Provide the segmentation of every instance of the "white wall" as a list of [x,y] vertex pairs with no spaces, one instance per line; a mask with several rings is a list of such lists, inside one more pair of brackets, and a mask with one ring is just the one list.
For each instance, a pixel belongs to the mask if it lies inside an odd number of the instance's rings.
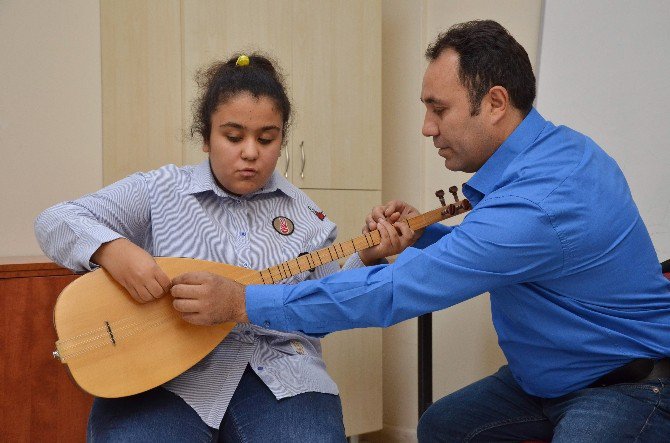
[[0,257],[35,255],[41,254],[33,235],[33,220],[40,211],[63,199],[76,197],[99,188],[102,184],[101,153],[100,45],[99,6],[97,1],[83,0],[51,1],[33,0],[0,0],[0,154]]
[[647,0],[643,2],[631,2],[603,0],[547,0],[544,18],[537,108],[547,118],[558,124],[564,124],[590,136],[619,163],[629,182],[634,198],[647,225],[661,261],[670,258],[670,126],[665,108],[670,101],[668,78],[670,74],[670,30],[670,3],[666,0]]

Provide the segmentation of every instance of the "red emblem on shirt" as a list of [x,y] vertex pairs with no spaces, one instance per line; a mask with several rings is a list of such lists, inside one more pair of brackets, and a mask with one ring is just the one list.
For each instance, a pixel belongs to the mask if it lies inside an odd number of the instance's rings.
[[308,206],[309,210],[313,212],[320,220],[324,220],[326,217],[326,216],[322,211],[318,211],[310,206]]
[[287,236],[294,232],[294,225],[292,221],[286,217],[280,216],[273,219],[272,223],[273,227],[279,234]]

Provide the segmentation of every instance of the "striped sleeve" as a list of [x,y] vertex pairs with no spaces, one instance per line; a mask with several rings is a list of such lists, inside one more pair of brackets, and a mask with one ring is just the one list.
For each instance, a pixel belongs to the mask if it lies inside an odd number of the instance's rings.
[[143,248],[148,240],[150,229],[150,203],[146,182],[142,174],[134,174],[99,191],[76,200],[60,203],[44,211],[36,218],[34,227],[37,240],[44,253],[52,260],[76,272],[90,270],[95,266],[89,259],[102,244],[123,237],[127,238]]

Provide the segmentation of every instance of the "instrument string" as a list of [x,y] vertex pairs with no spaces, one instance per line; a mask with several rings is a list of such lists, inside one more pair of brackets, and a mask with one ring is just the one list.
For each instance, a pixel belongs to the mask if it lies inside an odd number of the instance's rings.
[[[125,339],[139,332],[146,330],[147,328],[160,326],[168,321],[180,319],[179,317],[168,314],[150,324],[139,325],[135,330],[126,331],[126,333],[119,334],[115,334],[115,338],[118,340]],[[101,342],[76,351],[67,353],[61,356],[62,361],[64,362],[70,359],[109,345],[113,345],[107,336],[107,338]]]
[[[62,361],[81,355],[108,345],[114,345],[111,340],[107,327],[96,328],[96,329],[65,340],[61,340],[56,343]],[[139,332],[155,327],[159,326],[169,320],[182,320],[179,316],[174,313],[159,313],[148,316],[137,316],[124,318],[110,323],[109,324],[112,329],[115,340],[125,339]],[[137,319],[141,321],[130,321]],[[94,333],[98,335],[89,336]]]
[[[60,340],[56,343],[66,346],[71,343],[77,344],[82,343],[102,337],[108,337],[107,327],[105,325],[66,339]],[[116,329],[121,328],[129,321],[137,319],[140,316],[130,316],[132,317],[127,317],[116,320],[110,323]],[[99,334],[93,337],[87,337],[92,334]],[[151,320],[152,314],[147,317]],[[146,316],[142,314],[142,318],[146,318]],[[84,339],[86,337],[91,340]],[[161,313],[157,314],[161,315]]]

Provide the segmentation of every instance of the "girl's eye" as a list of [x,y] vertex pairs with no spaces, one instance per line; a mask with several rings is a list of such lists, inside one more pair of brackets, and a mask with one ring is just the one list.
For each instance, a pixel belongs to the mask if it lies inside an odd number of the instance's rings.
[[241,141],[242,139],[242,137],[230,136],[226,136],[226,137],[229,141],[233,143],[237,143]]
[[261,145],[267,145],[273,142],[275,140],[271,139],[266,139],[260,138],[258,140]]

